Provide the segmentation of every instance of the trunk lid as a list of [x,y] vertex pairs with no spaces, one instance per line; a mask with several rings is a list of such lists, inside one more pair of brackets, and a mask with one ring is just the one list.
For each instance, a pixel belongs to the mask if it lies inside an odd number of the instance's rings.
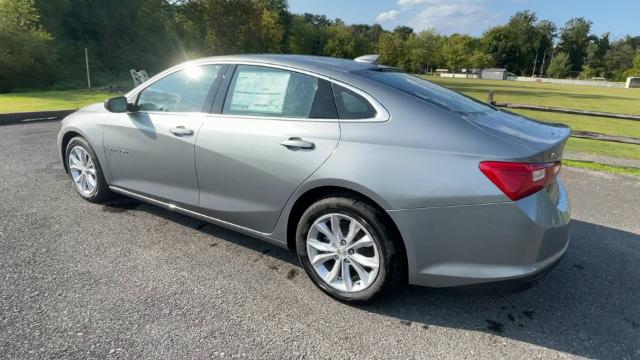
[[511,155],[517,157],[519,160],[538,163],[561,161],[564,147],[571,133],[571,129],[567,126],[563,124],[545,123],[530,119],[520,115],[505,111],[500,110],[488,112],[462,115],[466,120],[485,131],[501,139],[508,139],[511,143],[512,141],[523,146]]

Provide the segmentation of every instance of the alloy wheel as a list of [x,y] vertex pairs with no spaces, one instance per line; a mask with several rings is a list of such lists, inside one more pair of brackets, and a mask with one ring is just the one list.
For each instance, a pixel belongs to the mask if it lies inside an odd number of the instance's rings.
[[376,244],[372,236],[362,223],[347,215],[336,213],[330,213],[320,217],[312,224],[306,239],[306,248],[309,260],[316,274],[330,286],[335,289],[346,292],[355,292],[363,290],[370,286],[375,280],[379,270],[380,262],[380,255]]
[[68,166],[72,179],[78,191],[85,195],[89,195],[93,193],[96,187],[97,182],[96,169],[89,153],[81,146],[74,146],[69,153]]

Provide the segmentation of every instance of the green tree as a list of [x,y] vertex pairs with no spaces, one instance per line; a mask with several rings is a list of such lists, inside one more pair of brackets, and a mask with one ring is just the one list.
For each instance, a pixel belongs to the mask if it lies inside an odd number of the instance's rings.
[[638,52],[634,58],[633,63],[633,67],[624,72],[625,77],[638,76],[640,76],[640,52]]
[[552,76],[558,78],[563,77],[570,71],[571,67],[570,59],[568,54],[561,52],[554,56],[549,65],[548,69],[548,73]]
[[30,0],[0,0],[0,50],[0,92],[7,92],[18,86],[36,86],[40,84],[49,84],[53,82],[55,70],[55,55],[52,44],[53,39],[51,35],[42,28],[39,22],[39,13]]
[[407,41],[408,38],[414,33],[413,28],[406,26],[398,26],[394,28],[393,32],[399,36],[402,41]]
[[624,81],[626,77],[626,72],[633,67],[633,62],[636,52],[633,47],[633,43],[627,40],[630,39],[623,39],[612,44],[605,57],[605,61],[606,77],[611,78],[617,81]]
[[596,70],[589,65],[588,64],[584,64],[586,65],[583,65],[582,70],[580,73],[580,78],[587,79],[593,78],[593,77],[597,76],[597,74]]
[[210,51],[213,55],[254,52],[279,52],[283,49],[284,27],[280,22],[279,11],[269,10],[270,2],[255,0],[204,0],[207,25],[207,44]]
[[259,40],[261,45],[257,47],[259,52],[276,53],[282,52],[283,50],[285,31],[283,26],[280,22],[278,13],[264,9],[262,9],[259,23],[258,24],[258,35],[256,36]]
[[469,63],[472,68],[477,69],[482,69],[489,68],[495,65],[494,61],[492,56],[479,50],[476,50],[469,59]]
[[[587,47],[586,52],[585,66],[589,69],[593,70],[594,76],[604,76],[606,70],[605,66],[606,54],[610,47],[609,33],[604,33],[601,37],[593,36],[590,42]],[[583,65],[583,72],[585,68]]]
[[612,42],[606,54],[604,62],[605,73],[607,77],[617,81],[624,81],[628,75],[628,71],[634,68],[634,59],[640,50],[640,36],[635,37],[627,36],[625,38]]
[[366,54],[371,53],[373,50],[370,43],[363,34],[357,32],[352,28],[340,23],[336,23],[328,29],[328,38],[324,50],[324,54],[328,56],[351,59]]
[[172,20],[176,38],[180,39],[179,47],[181,52],[185,58],[195,58],[207,55],[205,54],[207,32],[205,10],[203,2],[199,1],[184,1],[176,4],[172,9]]
[[405,50],[405,44],[399,35],[395,33],[384,32],[380,36],[378,44],[378,54],[380,55],[379,62],[386,65],[402,67],[404,65],[405,57],[404,58]]
[[584,19],[585,18],[575,18],[568,21],[562,29],[560,35],[560,40],[558,46],[558,50],[567,54],[572,65],[571,70],[580,71],[586,59],[588,45],[593,38],[590,34],[592,22]]
[[[374,48],[378,41],[380,36],[384,30],[382,28],[379,24],[367,25],[369,24],[354,24],[350,26],[350,27],[354,33],[358,34],[364,38],[369,44],[368,47]],[[375,48],[373,51],[375,52]]]
[[429,29],[416,34],[411,35],[406,42],[406,53],[408,69],[414,72],[421,72],[439,64],[441,60],[442,37],[433,29]]
[[40,23],[56,40],[64,40],[64,31],[65,23],[61,20],[69,9],[70,5],[70,0],[35,0],[34,3],[40,15]]
[[546,59],[553,53],[554,45],[554,41],[557,31],[557,26],[552,22],[547,20],[543,20],[536,23],[537,39],[536,60],[534,68],[532,72],[533,75],[539,74],[542,75],[545,71],[545,65],[548,65]]
[[449,69],[454,72],[459,70],[464,67],[470,67],[470,55],[473,51],[473,40],[469,35],[453,34],[443,41],[442,53],[444,62]]
[[503,67],[514,73],[521,75],[532,75],[535,66],[541,61],[545,53],[550,53],[556,30],[555,25],[549,21],[539,21],[535,13],[527,11],[521,11],[512,16],[506,25],[492,28],[486,32],[481,40],[484,51],[492,56],[496,65]]
[[291,18],[288,40],[288,48],[292,53],[297,54],[322,55],[329,35],[328,28],[332,22],[325,17],[321,17],[311,14],[297,15],[293,14]]
[[[279,52],[334,56],[350,58],[369,53],[378,53],[382,63],[418,72],[437,67],[448,67],[455,70],[466,68],[504,67],[517,74],[529,74],[543,72],[552,53],[565,52],[573,69],[582,71],[584,76],[601,75],[618,80],[637,71],[634,60],[640,45],[640,36],[626,38],[611,42],[607,33],[599,37],[590,34],[591,22],[579,18],[570,20],[562,30],[557,51],[552,48],[558,30],[552,22],[538,19],[535,13],[527,11],[517,12],[504,25],[491,28],[480,38],[457,34],[448,37],[442,36],[431,30],[415,33],[411,27],[401,26],[387,32],[378,24],[360,24],[348,25],[339,19],[332,20],[323,15],[289,13],[288,0],[135,0],[125,1],[103,0],[0,0],[6,30],[0,33],[0,57],[3,63],[0,79],[3,84],[9,84],[9,77],[24,82],[16,85],[13,79],[10,86],[45,86],[53,81],[53,74],[72,83],[84,82],[83,48],[88,48],[94,85],[128,77],[129,68],[142,68],[152,73],[184,60],[202,56],[234,53]],[[16,11],[29,8],[24,14],[34,14],[34,2],[40,14],[40,19],[22,15],[15,17]],[[555,60],[553,71],[563,73],[567,70]],[[31,19],[17,24],[15,19]],[[27,69],[18,75],[18,68]]]
[[[165,0],[100,1],[96,0],[36,0],[36,4],[42,9],[42,24],[54,35],[57,50],[60,55],[60,77],[72,82],[84,82],[85,72],[83,58],[84,48],[88,48],[91,66],[92,83],[96,84],[112,82],[114,78],[122,79],[127,76],[130,68],[143,68],[151,73],[161,70],[170,64],[186,59],[190,41],[183,41],[174,20],[173,13],[180,5],[171,5]],[[202,47],[201,42],[193,46]]]
[[276,18],[277,16],[277,21],[281,24],[286,28],[289,24],[289,19],[291,15],[289,12],[289,6],[287,0],[263,0],[263,5],[264,9],[272,13]]

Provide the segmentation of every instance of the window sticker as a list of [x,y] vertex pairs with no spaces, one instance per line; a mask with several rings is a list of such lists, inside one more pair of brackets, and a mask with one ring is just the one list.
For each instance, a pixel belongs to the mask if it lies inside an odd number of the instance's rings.
[[282,115],[283,110],[283,106],[290,77],[290,72],[243,71],[239,73],[237,78],[230,108],[232,111],[253,112]]

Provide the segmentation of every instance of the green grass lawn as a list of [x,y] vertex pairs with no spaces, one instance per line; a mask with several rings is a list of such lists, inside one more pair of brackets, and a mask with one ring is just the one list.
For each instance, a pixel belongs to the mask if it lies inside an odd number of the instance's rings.
[[486,101],[489,90],[494,90],[494,101],[576,109],[631,114],[640,114],[640,88],[633,89],[617,88],[605,88],[597,87],[509,81],[498,81],[471,79],[462,79],[444,78],[433,76],[427,76],[429,80],[457,90],[482,101]]
[[18,93],[0,94],[0,113],[10,113],[17,112],[38,111],[76,109],[92,103],[101,102],[110,97],[120,95],[120,94],[89,90],[64,90],[62,91],[28,92]]
[[592,170],[601,171],[619,174],[631,175],[636,176],[640,176],[640,169],[636,168],[603,164],[595,162],[584,161],[564,160],[563,164],[567,166],[580,168]]
[[604,155],[608,156],[635,159],[640,159],[640,145],[622,143],[605,141],[576,138],[570,138],[565,148],[568,151],[580,152]]
[[580,131],[587,131],[611,135],[627,136],[640,138],[640,121],[623,120],[600,117],[585,116],[546,112],[515,109],[508,109],[508,110],[537,120],[568,124],[573,130]]

